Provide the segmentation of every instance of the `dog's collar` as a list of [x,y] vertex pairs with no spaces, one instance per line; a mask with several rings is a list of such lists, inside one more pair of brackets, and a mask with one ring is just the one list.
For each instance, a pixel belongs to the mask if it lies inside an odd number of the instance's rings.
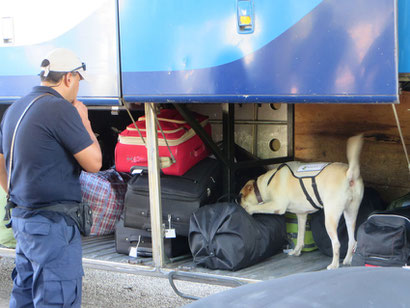
[[257,199],[258,203],[258,204],[262,204],[263,203],[263,199],[262,198],[259,190],[257,185],[257,181],[255,180],[253,184],[255,195]]

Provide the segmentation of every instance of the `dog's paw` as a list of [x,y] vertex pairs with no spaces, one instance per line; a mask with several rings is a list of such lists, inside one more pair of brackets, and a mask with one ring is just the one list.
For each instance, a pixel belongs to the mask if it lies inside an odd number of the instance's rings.
[[327,268],[329,270],[333,269],[337,269],[339,266],[339,264],[335,264],[331,263]]
[[291,249],[293,250],[289,251],[288,255],[296,256],[300,256],[301,254],[301,249]]
[[352,261],[352,258],[347,259],[345,258],[343,262],[343,265],[346,266],[350,266]]

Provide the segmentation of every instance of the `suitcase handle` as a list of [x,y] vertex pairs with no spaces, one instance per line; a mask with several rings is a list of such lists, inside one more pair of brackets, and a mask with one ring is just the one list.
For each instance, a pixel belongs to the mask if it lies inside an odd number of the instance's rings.
[[150,238],[148,237],[137,235],[131,235],[128,239],[128,240],[130,243],[135,242],[139,242],[137,241],[144,242],[150,242]]
[[[137,169],[148,170],[148,163],[147,159],[143,158],[140,158],[137,160],[133,162],[137,164],[135,165],[133,165],[130,169],[131,174],[133,171]],[[159,157],[160,168],[162,169],[170,167],[171,165],[175,163],[176,162],[172,160],[172,157],[164,156],[160,156],[162,157]]]
[[206,149],[204,144],[203,143],[200,145],[201,146],[195,149],[191,152],[193,157],[197,157],[204,153],[204,152]]

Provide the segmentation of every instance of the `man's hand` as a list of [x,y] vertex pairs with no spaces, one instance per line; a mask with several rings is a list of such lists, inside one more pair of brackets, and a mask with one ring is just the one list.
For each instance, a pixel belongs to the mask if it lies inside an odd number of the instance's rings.
[[80,101],[76,99],[75,99],[72,104],[77,110],[80,116],[85,127],[88,128],[87,126],[91,124],[90,123],[88,117],[88,110],[86,106]]
[[75,99],[72,104],[77,110],[82,120],[83,124],[90,136],[93,141],[93,144],[78,153],[74,154],[74,156],[79,163],[82,167],[82,168],[88,172],[98,172],[102,165],[102,155],[99,143],[92,129],[91,124],[88,118],[88,110],[86,106],[82,102]]

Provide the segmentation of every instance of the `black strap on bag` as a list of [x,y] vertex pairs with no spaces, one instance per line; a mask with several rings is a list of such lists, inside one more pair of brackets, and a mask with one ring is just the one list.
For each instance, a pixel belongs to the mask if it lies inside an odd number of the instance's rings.
[[[23,118],[30,107],[38,100],[43,97],[47,95],[52,95],[47,93],[46,93],[41,95],[40,95],[33,99],[27,106],[21,115],[16,124],[12,137],[10,148],[9,169],[8,168],[7,190],[7,203],[5,207],[5,215],[3,221],[7,221],[11,219],[11,209],[17,207],[14,203],[10,201],[10,195],[9,195],[11,183],[11,176],[13,159],[14,147],[14,143],[17,131],[18,128]],[[10,226],[7,227],[10,228]]]

